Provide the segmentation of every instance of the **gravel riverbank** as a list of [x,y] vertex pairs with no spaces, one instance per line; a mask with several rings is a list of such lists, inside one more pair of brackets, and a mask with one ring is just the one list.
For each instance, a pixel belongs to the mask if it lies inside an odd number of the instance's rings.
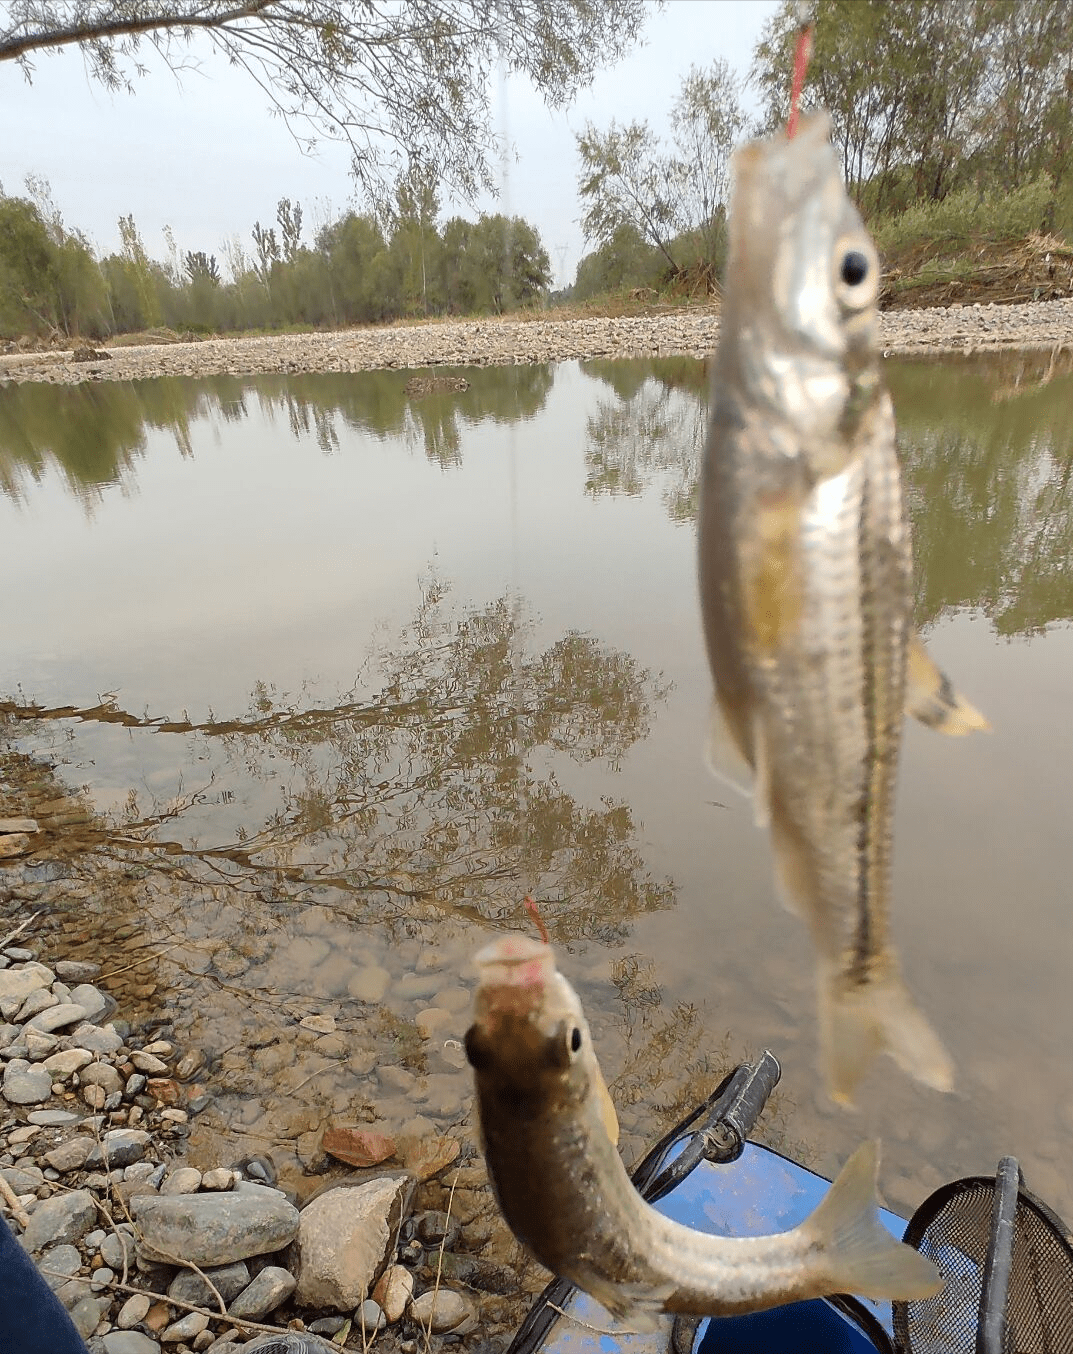
[[[226,338],[95,350],[100,356],[60,351],[0,355],[0,383],[34,381],[68,384],[96,380],[129,380],[165,376],[248,375],[267,372],[344,372],[388,368],[510,364],[598,358],[684,355],[702,357],[715,350],[720,319],[714,310],[681,310],[660,314],[620,317],[502,319],[488,318],[326,332]],[[1073,299],[1006,306],[974,305],[883,313],[880,333],[886,353],[944,353],[1023,348],[1048,348],[1073,343]]]
[[[219,1061],[182,1042],[171,1003],[149,982],[138,983],[150,1006],[117,1000],[118,984],[137,964],[125,947],[140,937],[119,926],[99,960],[69,959],[69,925],[81,932],[95,899],[40,840],[54,842],[80,813],[73,798],[41,803],[39,820],[0,765],[0,1211],[68,1311],[91,1354],[231,1354],[281,1328],[310,1332],[310,1348],[376,1350],[376,1354],[427,1354],[449,1340],[457,1350],[497,1354],[520,1319],[533,1287],[510,1261],[516,1247],[496,1220],[483,1166],[459,1130],[396,1135],[360,1112],[375,1079],[353,1076],[350,1106],[304,1145],[310,1165],[298,1178],[277,1168],[290,1154],[269,1131],[264,1151],[192,1162],[189,1148],[202,1120],[218,1112],[230,1089]],[[292,1022],[290,1041],[276,1048],[284,1070],[299,1065],[305,1040],[344,1044],[333,1018],[320,1013]],[[419,1078],[394,1067],[416,1095]],[[4,818],[14,800],[24,812]]]

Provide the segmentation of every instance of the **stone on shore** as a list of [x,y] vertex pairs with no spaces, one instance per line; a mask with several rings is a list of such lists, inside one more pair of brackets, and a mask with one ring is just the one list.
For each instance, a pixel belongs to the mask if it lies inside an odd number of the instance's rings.
[[83,1189],[57,1195],[40,1202],[31,1215],[22,1239],[25,1247],[32,1254],[51,1244],[64,1243],[70,1244],[81,1238],[98,1217],[93,1195],[89,1190]]
[[301,1214],[297,1247],[298,1253],[296,1298],[297,1304],[341,1311],[354,1309],[370,1291],[387,1258],[399,1218],[405,1214],[414,1184],[408,1177],[383,1177],[358,1186],[341,1186],[327,1191],[310,1202]]
[[141,1332],[128,1329],[120,1329],[104,1334],[102,1341],[106,1354],[160,1354],[160,1346],[158,1342]]
[[226,1304],[232,1301],[251,1283],[250,1270],[244,1261],[237,1261],[229,1264],[204,1269],[205,1278],[191,1270],[181,1270],[172,1281],[167,1290],[168,1297],[174,1301],[187,1303],[197,1306],[217,1308],[216,1296],[204,1279],[210,1280]]
[[51,1098],[52,1078],[48,1070],[40,1065],[32,1064],[24,1059],[12,1058],[5,1067],[2,1088],[3,1097],[12,1105],[32,1105],[44,1103]]
[[19,969],[9,969],[0,971],[0,1014],[6,1020],[12,1020],[32,991],[49,988],[54,980],[53,972],[42,965],[32,962]]
[[264,1190],[168,1196],[139,1196],[131,1205],[143,1237],[138,1251],[147,1258],[167,1260],[176,1255],[200,1267],[222,1265],[256,1255],[274,1252],[295,1239],[299,1229],[299,1213],[279,1192]]
[[288,1270],[278,1266],[266,1266],[242,1292],[231,1303],[228,1309],[228,1316],[255,1321],[262,1320],[284,1302],[295,1290],[296,1280]]

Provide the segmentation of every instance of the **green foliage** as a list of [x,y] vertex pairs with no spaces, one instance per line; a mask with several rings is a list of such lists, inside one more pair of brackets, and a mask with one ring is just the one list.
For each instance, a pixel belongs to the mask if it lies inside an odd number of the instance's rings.
[[923,243],[939,246],[945,242],[960,246],[972,241],[994,242],[1021,238],[1045,228],[1053,197],[1053,188],[1049,177],[1045,174],[1011,192],[983,191],[967,185],[938,201],[927,199],[917,201],[898,213],[876,218],[870,223],[877,248],[888,257]]
[[549,257],[535,229],[519,217],[483,216],[474,222],[457,218],[437,227],[438,189],[427,171],[416,166],[399,184],[387,234],[376,216],[351,212],[319,229],[313,248],[301,244],[302,207],[287,198],[279,199],[274,227],[253,223],[251,251],[236,236],[223,244],[229,279],[215,256],[202,249],[179,252],[169,228],[164,231],[168,254],[163,264],[150,258],[132,216],[119,218],[122,250],[97,262],[84,236],[64,230],[43,182],[32,181],[37,201],[0,197],[0,337],[48,336],[56,331],[96,338],[159,328],[202,333],[243,329],[302,328],[372,323],[413,315],[499,312],[543,300],[551,281]]
[[666,266],[660,252],[644,240],[634,226],[623,224],[617,228],[610,238],[595,251],[583,257],[578,264],[573,295],[579,301],[629,288],[656,287]]
[[[1069,177],[1073,150],[1073,6],[1056,0],[935,0],[817,0],[813,6],[814,42],[802,103],[828,108],[845,176],[863,206],[880,213],[905,204],[907,184],[915,197],[938,201],[968,183],[1010,190],[1049,174],[1056,187]],[[798,7],[787,0],[766,26],[754,58],[754,76],[765,98],[769,131],[786,121]]]
[[24,334],[44,337],[54,333],[98,337],[110,328],[107,286],[85,238],[77,232],[67,232],[55,213],[46,221],[38,204],[22,198],[5,197],[0,192],[0,337],[10,338]]

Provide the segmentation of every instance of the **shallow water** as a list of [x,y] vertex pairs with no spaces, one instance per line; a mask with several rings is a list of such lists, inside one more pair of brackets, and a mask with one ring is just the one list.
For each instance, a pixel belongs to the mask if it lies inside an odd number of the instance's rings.
[[[110,954],[117,926],[130,953],[156,956],[125,997],[167,1013],[185,1044],[205,1048],[224,1093],[200,1121],[194,1151],[242,1146],[307,1161],[328,1119],[374,1118],[421,1133],[469,1125],[469,1074],[459,1065],[472,951],[495,930],[529,927],[520,902],[531,891],[585,1001],[631,1151],[705,1093],[726,1063],[770,1045],[786,1069],[767,1134],[829,1173],[867,1131],[882,1133],[887,1197],[906,1211],[943,1179],[989,1169],[1005,1151],[1020,1157],[1029,1185],[1068,1216],[1073,1210],[1068,1148],[1073,1125],[1069,803],[1073,802],[1073,487],[1073,375],[1043,356],[890,361],[917,543],[918,612],[935,656],[994,724],[993,734],[959,742],[908,729],[896,821],[895,928],[909,982],[959,1063],[956,1094],[938,1097],[880,1063],[852,1116],[829,1105],[817,1080],[811,954],[802,926],[775,904],[768,844],[746,801],[707,775],[700,752],[710,693],[695,600],[693,516],[705,414],[704,369],[692,360],[594,362],[468,371],[469,391],[407,400],[405,372],[0,389],[0,566],[4,597],[0,705],[20,750],[47,757],[103,818],[66,833],[67,869],[84,895],[68,943]],[[295,1027],[309,1013],[334,1016],[335,1034]]]

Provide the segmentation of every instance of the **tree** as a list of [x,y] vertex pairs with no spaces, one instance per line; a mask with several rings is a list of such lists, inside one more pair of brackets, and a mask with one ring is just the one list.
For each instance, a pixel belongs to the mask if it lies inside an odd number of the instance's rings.
[[217,288],[220,284],[221,277],[215,255],[209,256],[202,251],[192,252],[188,251],[185,256],[184,269],[191,284],[202,282]]
[[725,61],[717,58],[707,71],[692,67],[671,110],[671,148],[666,151],[647,123],[634,122],[621,127],[613,120],[605,133],[589,123],[576,139],[582,165],[578,192],[587,205],[581,224],[587,238],[605,246],[625,227],[631,228],[662,253],[673,275],[693,266],[711,274],[721,263],[725,234],[725,208],[730,152],[746,126],[738,82]]
[[80,46],[92,75],[110,88],[130,88],[143,70],[141,46],[150,45],[175,69],[183,64],[191,41],[200,37],[256,81],[270,103],[304,144],[324,134],[348,142],[355,179],[378,198],[413,158],[431,167],[437,180],[468,197],[495,185],[492,167],[499,142],[490,124],[488,85],[495,66],[527,75],[551,107],[562,107],[591,82],[597,68],[620,58],[637,39],[647,10],[642,0],[406,0],[361,0],[119,0],[9,0],[0,13],[0,60],[17,60],[29,76],[35,55],[69,45]]

